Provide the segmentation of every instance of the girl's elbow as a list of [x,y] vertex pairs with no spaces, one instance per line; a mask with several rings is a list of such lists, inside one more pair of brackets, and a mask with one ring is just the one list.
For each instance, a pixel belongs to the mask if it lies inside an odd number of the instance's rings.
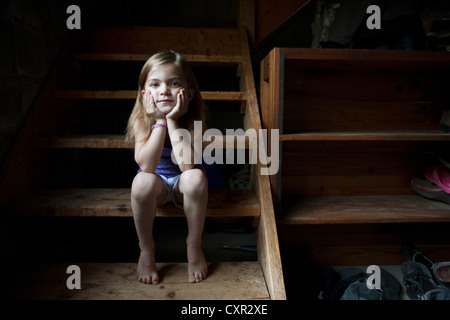
[[145,166],[140,166],[140,168],[142,172],[151,173],[155,173],[156,170],[157,169],[151,166],[147,166],[143,165]]
[[148,173],[154,173],[157,167],[157,166],[152,164],[145,161],[139,161],[139,159],[135,159],[136,161],[136,162],[141,170]]

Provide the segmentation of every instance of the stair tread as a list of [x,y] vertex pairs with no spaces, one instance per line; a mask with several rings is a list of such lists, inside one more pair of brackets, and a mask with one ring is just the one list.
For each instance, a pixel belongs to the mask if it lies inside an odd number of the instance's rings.
[[[123,217],[132,216],[130,200],[130,188],[98,189],[87,189],[39,189],[8,203],[5,207],[9,213],[22,215],[51,216],[82,216],[111,217]],[[260,205],[253,190],[241,189],[209,189],[207,217],[257,217],[260,213]],[[167,204],[162,207],[157,209],[157,216],[162,217],[184,217],[184,211],[177,208],[172,204]]]
[[[125,149],[131,148],[133,147],[127,144],[123,135],[104,134],[102,135],[68,135],[45,137],[37,138],[34,142],[33,146],[36,148],[52,148],[56,149],[61,148],[94,148]],[[243,135],[228,135],[230,136],[223,135],[223,148],[233,145],[234,148],[242,148],[239,146],[243,145],[246,150],[249,146],[248,139]],[[205,147],[213,142],[209,138],[202,141],[202,147]]]
[[[80,52],[74,54],[74,58],[78,60],[93,61],[140,61],[144,62],[151,56],[147,53],[111,53],[103,52],[105,53],[91,52]],[[202,63],[236,64],[242,62],[243,60],[242,56],[238,55],[213,55],[191,54],[184,54],[183,56],[188,62],[193,63],[201,62]]]
[[232,56],[241,54],[239,34],[239,29],[235,28],[201,28],[167,27],[127,26],[109,27],[92,29],[90,33],[86,38],[88,47],[91,52],[100,53],[150,53],[154,53],[164,48],[170,48],[184,55],[225,55]]
[[42,265],[33,274],[31,281],[27,281],[20,289],[16,289],[16,297],[20,299],[61,300],[68,300],[72,299],[81,300],[149,300],[153,299],[164,300],[205,300],[209,299],[213,300],[228,299],[232,300],[243,299],[270,299],[259,262],[220,262],[208,264],[208,278],[201,283],[191,284],[187,282],[187,263],[158,263],[157,267],[162,281],[157,285],[148,285],[139,283],[136,277],[136,263],[79,263],[81,274],[81,289],[68,290],[66,283],[69,276],[66,272],[69,263],[65,264],[59,263]]
[[[57,90],[55,93],[55,98],[60,99],[136,99],[136,90]],[[203,99],[209,101],[242,101],[246,100],[246,93],[238,91],[202,91],[201,94]]]

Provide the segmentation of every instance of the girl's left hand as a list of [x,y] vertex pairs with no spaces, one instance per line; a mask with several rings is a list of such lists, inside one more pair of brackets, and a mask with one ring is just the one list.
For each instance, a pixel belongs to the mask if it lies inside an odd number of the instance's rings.
[[187,96],[186,90],[183,87],[178,94],[177,97],[177,103],[170,113],[169,112],[166,116],[167,119],[177,120],[187,112],[187,109],[189,104],[189,100]]

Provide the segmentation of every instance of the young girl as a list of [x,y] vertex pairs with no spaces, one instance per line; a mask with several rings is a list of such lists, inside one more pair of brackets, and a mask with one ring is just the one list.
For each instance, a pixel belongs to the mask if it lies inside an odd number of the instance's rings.
[[[153,237],[153,224],[157,207],[172,201],[176,206],[184,209],[188,225],[187,248],[188,270],[188,280],[192,283],[203,281],[207,275],[207,266],[201,246],[201,238],[203,230],[208,196],[208,182],[203,170],[194,165],[193,128],[194,121],[200,120],[203,124],[206,119],[206,106],[201,97],[196,79],[186,60],[178,53],[168,50],[155,54],[146,62],[141,71],[138,85],[139,89],[134,108],[129,119],[126,140],[135,146],[135,160],[140,168],[132,183],[131,194],[131,205],[140,247],[140,254],[137,271],[139,281],[148,284],[158,284],[159,278],[155,261],[155,245]],[[174,153],[176,164],[171,157],[172,149],[178,144],[190,144],[191,145],[179,145],[177,150],[187,150],[190,146],[192,158],[188,161],[178,154]],[[191,134],[191,141],[180,139],[181,135],[176,131],[180,128],[186,128]]]

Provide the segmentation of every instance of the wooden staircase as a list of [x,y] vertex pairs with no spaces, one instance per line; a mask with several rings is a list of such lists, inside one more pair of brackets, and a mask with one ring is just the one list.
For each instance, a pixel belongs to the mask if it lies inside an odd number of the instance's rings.
[[[130,202],[130,183],[137,169],[130,148],[125,144],[123,132],[137,93],[136,87],[139,70],[149,57],[161,49],[170,48],[181,53],[192,65],[199,80],[203,98],[207,101],[214,117],[215,108],[232,108],[242,119],[242,129],[261,129],[261,123],[254,82],[246,29],[212,29],[133,27],[92,29],[72,39],[65,49],[34,105],[24,126],[4,164],[1,174],[0,197],[2,216],[17,219],[42,217],[132,217]],[[119,261],[113,263],[81,262],[47,264],[39,268],[27,287],[15,289],[18,297],[40,299],[285,299],[285,293],[269,179],[259,174],[262,164],[250,164],[250,189],[231,189],[224,187],[210,190],[207,218],[251,219],[256,232],[258,262],[220,262],[210,264],[210,275],[206,281],[187,287],[185,263],[159,263],[164,279],[159,286],[139,284],[135,276],[136,265]],[[82,290],[69,290],[66,286],[68,264],[78,264],[82,271]],[[157,217],[184,217],[183,211],[170,204],[158,209]],[[236,84],[218,88],[218,77],[234,73]],[[234,148],[248,148],[249,143],[239,144],[245,137],[231,136]]]

